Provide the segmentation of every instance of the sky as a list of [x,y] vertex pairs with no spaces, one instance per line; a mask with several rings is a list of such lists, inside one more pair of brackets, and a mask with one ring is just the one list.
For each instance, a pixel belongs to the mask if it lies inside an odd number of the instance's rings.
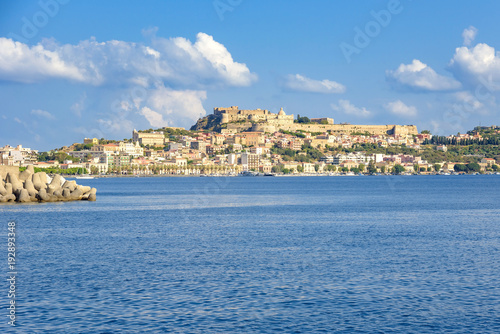
[[499,103],[500,91],[500,20],[500,1],[479,1],[473,2],[409,0],[362,1],[220,0],[147,1],[43,0],[34,1],[0,0],[0,145],[20,145],[43,151],[57,148],[94,137],[120,140],[132,137],[132,130],[176,126],[189,128],[198,118],[212,113],[214,107],[238,106],[243,109],[266,109],[277,113],[282,106],[286,113],[311,117],[331,117],[338,123],[365,124],[411,124],[439,135],[463,133],[479,125],[500,125]]

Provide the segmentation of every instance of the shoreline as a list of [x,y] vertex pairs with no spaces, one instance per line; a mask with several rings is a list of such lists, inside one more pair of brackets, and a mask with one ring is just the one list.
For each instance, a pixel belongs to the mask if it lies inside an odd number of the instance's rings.
[[[458,173],[452,173],[446,174],[440,173],[410,174],[395,174],[387,173],[383,174],[380,173],[376,174],[307,174],[288,174],[266,175],[244,176],[240,175],[218,174],[210,175],[206,174],[192,175],[185,175],[165,174],[157,175],[153,174],[141,175],[95,175],[93,179],[106,178],[157,178],[172,177],[176,178],[191,177],[262,177],[268,178],[269,177],[362,177],[399,176],[466,176],[489,175],[491,176],[500,175],[500,173],[473,173],[469,174],[465,173],[460,174]],[[77,179],[76,176],[66,176],[65,179]]]

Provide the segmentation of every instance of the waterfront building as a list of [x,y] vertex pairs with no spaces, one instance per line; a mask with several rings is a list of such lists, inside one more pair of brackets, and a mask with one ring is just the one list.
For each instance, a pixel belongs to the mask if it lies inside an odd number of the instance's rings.
[[483,158],[481,161],[482,164],[486,164],[487,167],[491,167],[496,164],[496,160],[492,158]]
[[244,167],[244,169],[249,170],[258,170],[259,166],[260,159],[260,155],[254,153],[250,153],[246,152],[241,154],[241,163]]

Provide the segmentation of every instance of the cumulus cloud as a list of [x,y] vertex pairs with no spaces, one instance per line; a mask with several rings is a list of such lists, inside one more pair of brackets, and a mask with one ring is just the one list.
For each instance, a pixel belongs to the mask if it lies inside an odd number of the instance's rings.
[[496,91],[500,90],[500,55],[498,51],[495,51],[495,48],[483,43],[479,43],[474,48],[462,47],[457,48],[453,57],[450,63],[450,67],[454,74],[464,82],[469,85],[484,85],[487,89]]
[[318,93],[329,94],[335,94],[344,93],[346,89],[345,86],[337,82],[324,79],[325,80],[316,80],[305,77],[299,74],[292,75],[286,76],[283,85],[286,89],[297,91]]
[[158,113],[147,107],[144,107],[140,110],[140,114],[144,116],[148,121],[151,126],[158,128],[168,126],[168,122],[164,120],[162,114]]
[[332,109],[336,111],[342,112],[346,114],[352,115],[360,117],[370,117],[372,114],[372,112],[363,107],[361,108],[354,105],[348,100],[339,99],[338,104],[331,104]]
[[464,40],[463,43],[466,46],[470,46],[474,40],[477,34],[478,29],[470,25],[470,27],[463,30],[462,36]]
[[410,65],[401,64],[396,71],[387,71],[386,74],[387,78],[400,86],[421,91],[442,91],[455,90],[460,88],[461,84],[454,79],[437,74],[432,68],[418,60],[414,59]]
[[496,104],[494,96],[490,96],[489,98],[480,100],[474,95],[467,91],[463,91],[453,94],[454,103],[451,108],[455,110],[460,109],[467,113],[474,114],[478,114],[485,115],[489,114],[491,109],[496,109]]
[[384,105],[384,108],[388,111],[396,115],[406,117],[413,117],[417,115],[417,111],[416,107],[412,106],[408,106],[400,100],[395,100],[397,101],[390,102]]
[[205,116],[206,112],[202,104],[202,103],[207,97],[206,91],[188,90],[175,90],[161,86],[153,90],[145,103],[149,110],[142,108],[140,113],[147,118],[151,125],[153,125],[152,121],[159,122],[160,120],[159,115],[164,122],[170,120],[175,119],[177,123],[181,123],[185,126],[189,126],[201,117]]
[[114,117],[110,119],[109,118],[105,119],[98,119],[97,122],[99,126],[99,131],[105,136],[120,134],[131,133],[134,127],[134,123],[130,120],[126,118],[118,117]]
[[37,116],[48,119],[52,120],[55,119],[55,116],[50,113],[50,112],[39,109],[35,109],[31,111],[31,114]]
[[42,80],[49,77],[56,78],[62,78],[77,81],[85,81],[85,77],[78,67],[74,64],[65,60],[57,51],[52,51],[39,44],[31,47],[25,44],[6,38],[0,38],[0,80],[13,81],[27,83],[31,83]]
[[117,40],[99,42],[92,38],[74,45],[70,44],[60,45],[53,40],[44,40],[35,46],[31,46],[5,38],[0,38],[0,80],[16,81],[30,83],[52,78],[61,78],[96,85],[111,83],[120,84],[129,83],[146,87],[157,82],[165,82],[172,86],[196,87],[195,88],[217,85],[222,86],[249,86],[257,80],[257,75],[251,72],[245,64],[234,61],[229,51],[220,43],[214,40],[212,36],[199,32],[194,43],[182,37],[165,39],[153,37],[151,46]]
[[463,92],[458,92],[454,94],[454,96],[458,102],[465,103],[466,103],[471,106],[471,108],[475,109],[479,109],[483,107],[485,105],[481,102],[469,92],[465,91],[461,91]]

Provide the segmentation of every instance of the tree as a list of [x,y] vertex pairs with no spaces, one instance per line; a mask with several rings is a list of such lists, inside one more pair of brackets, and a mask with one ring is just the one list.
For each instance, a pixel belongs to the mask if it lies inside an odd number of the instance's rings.
[[338,168],[334,165],[327,165],[327,167],[326,167],[329,172],[335,172],[337,169]]
[[359,166],[358,167],[360,172],[363,172],[364,171],[366,166],[363,164],[359,164]]
[[353,167],[349,170],[352,172],[356,174],[359,174],[360,173],[360,169],[356,167]]
[[315,171],[318,172],[320,168],[320,165],[319,164],[315,164],[314,167]]
[[290,169],[287,168],[283,168],[282,172],[285,174],[290,174]]
[[398,164],[396,164],[393,168],[393,173],[397,175],[398,175],[405,171],[405,169],[402,165]]
[[385,166],[381,166],[381,168],[380,168],[382,173],[385,173],[386,171],[386,167]]
[[499,169],[498,165],[495,164],[493,165],[492,166],[493,171],[498,171]]
[[480,165],[476,163],[468,163],[466,166],[467,171],[472,172],[479,172],[481,169]]
[[454,166],[454,170],[457,172],[464,172],[468,169],[467,168],[464,164],[455,164]]
[[276,165],[272,167],[272,172],[275,173],[281,173],[282,171],[281,165]]
[[304,171],[304,167],[299,165],[298,167],[297,165],[297,170],[299,173],[303,173]]
[[419,171],[419,165],[418,164],[414,164],[413,167],[414,171],[417,172]]
[[436,172],[439,172],[440,171],[442,166],[439,164],[434,164],[433,167]]
[[297,116],[297,123],[309,123],[311,122],[309,118],[307,117],[300,117],[299,113]]
[[341,170],[343,172],[348,172],[349,170],[349,168],[347,167],[342,167]]
[[368,165],[368,169],[367,169],[369,174],[373,174],[377,172],[377,169],[373,160],[370,160],[369,164]]
[[421,134],[429,134],[432,133],[428,130],[423,130],[422,129]]

